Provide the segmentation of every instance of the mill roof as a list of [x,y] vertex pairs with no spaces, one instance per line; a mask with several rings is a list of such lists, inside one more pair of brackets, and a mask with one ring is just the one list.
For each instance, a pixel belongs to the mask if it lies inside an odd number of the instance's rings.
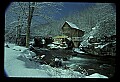
[[71,27],[72,28],[80,30],[76,25],[70,22],[66,21],[64,22],[68,23]]

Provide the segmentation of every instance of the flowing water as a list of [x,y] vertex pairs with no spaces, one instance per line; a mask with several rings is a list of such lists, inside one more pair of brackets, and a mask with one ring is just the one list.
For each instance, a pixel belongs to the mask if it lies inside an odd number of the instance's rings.
[[105,57],[93,56],[89,55],[77,54],[77,56],[70,58],[69,62],[65,63],[68,65],[73,64],[78,64],[84,69],[88,72],[88,75],[95,73],[98,73],[106,76],[110,78],[113,77],[114,77],[115,71],[115,58],[113,57]]
[[106,76],[110,78],[114,76],[115,74],[115,68],[116,64],[115,61],[115,57],[103,57],[91,55],[78,54],[78,52],[76,56],[71,50],[63,50],[65,49],[61,50],[62,49],[58,50],[60,49],[56,50],[53,50],[45,51],[45,54],[47,54],[46,56],[46,60],[44,60],[50,62],[50,60],[52,57],[53,56],[59,56],[63,57],[70,56],[70,57],[67,61],[63,61],[63,65],[65,65],[75,67],[73,66],[78,65],[87,71],[88,75],[90,75],[94,73],[98,73]]

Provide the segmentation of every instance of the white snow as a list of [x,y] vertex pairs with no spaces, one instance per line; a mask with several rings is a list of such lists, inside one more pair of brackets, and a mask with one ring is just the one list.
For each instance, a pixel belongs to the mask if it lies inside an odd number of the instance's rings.
[[48,44],[47,46],[51,48],[49,49],[58,48],[58,46],[54,44]]
[[42,59],[46,56],[44,55],[42,55],[41,58]]
[[[5,50],[4,53],[5,51],[4,62],[4,69],[6,73],[8,76],[9,77],[30,77],[28,78],[32,77],[39,78],[37,77],[42,78],[40,77],[45,78],[49,78],[53,77],[60,78],[73,78],[77,77],[77,78],[81,77],[81,73],[75,71],[69,70],[62,70],[64,69],[50,67],[49,65],[39,65],[39,68],[41,69],[37,69],[27,68],[25,66],[25,62],[22,61],[17,59],[17,56],[18,58],[19,54],[24,53],[28,53],[26,49],[27,48],[22,47],[18,46],[20,47],[13,45],[15,44],[7,44],[11,47],[10,48],[6,48],[5,46]],[[18,52],[16,48],[18,48],[22,50],[23,50],[23,52],[19,51]],[[14,48],[15,50],[12,49]]]
[[24,56],[26,58],[31,58],[31,57],[36,55],[34,52],[30,51],[27,49],[26,49],[17,56]]
[[82,54],[86,52],[80,51],[80,48],[76,48],[75,47],[74,52],[81,53]]
[[[4,69],[8,77],[20,77],[35,78],[88,78],[92,76],[86,76],[86,77],[82,74],[76,71],[74,71],[70,69],[54,68],[48,65],[39,65],[39,67],[37,68],[28,68],[25,66],[25,62],[18,59],[17,58],[21,53],[21,55],[23,54],[30,55],[32,53],[34,55],[35,55],[34,53],[27,51],[29,50],[24,47],[17,46],[14,44],[7,44],[11,47],[10,48],[4,47]],[[76,59],[80,60],[79,59],[75,57],[73,58],[72,59],[72,60]],[[95,75],[97,76],[95,77],[101,78],[102,75],[100,76]],[[20,48],[21,50],[22,51],[18,51]],[[105,77],[104,75],[103,79]],[[18,48],[18,50],[16,49]],[[30,63],[29,61],[28,63]],[[32,65],[31,63],[30,65]],[[16,50],[13,50],[14,49]]]
[[15,46],[14,45],[13,50],[21,51],[22,52],[27,49],[29,48],[19,46]]
[[89,36],[89,39],[94,38],[93,36]]
[[66,21],[72,28],[79,29],[76,25],[70,22]]
[[55,41],[51,43],[58,45],[57,44],[59,45],[60,43],[57,41]]
[[108,45],[110,43],[107,43],[103,45],[102,46],[100,43],[96,43],[96,44],[100,44],[101,45],[99,45],[94,48],[100,48],[101,49]]
[[32,41],[29,42],[29,44],[33,45],[35,43],[33,39]]
[[106,76],[102,75],[98,73],[93,73],[95,74],[92,74],[88,76],[85,77],[87,78],[109,78]]
[[101,49],[110,43],[107,43],[103,45],[98,45],[98,48],[102,48]]
[[72,61],[70,60],[77,60],[75,61],[79,60],[77,61],[84,60],[90,60],[88,59],[76,57],[72,57],[68,60]]
[[57,49],[63,49],[67,48],[67,44],[66,43],[64,47],[62,47],[60,46],[64,45],[59,43],[53,42],[55,44],[50,44],[46,45],[51,49],[54,49],[52,48]]
[[12,49],[15,48],[16,50],[17,47],[23,50],[27,48],[25,48],[21,47],[23,48],[13,45],[15,44],[7,44],[11,47],[10,48],[6,48],[5,46],[4,50],[5,54],[4,55],[4,69],[8,77],[48,77],[50,76],[46,74],[45,71],[36,69],[29,69],[25,67],[25,62],[22,61],[17,59],[18,55],[21,54],[21,51],[17,51]]
[[96,29],[96,27],[93,27],[92,30]]

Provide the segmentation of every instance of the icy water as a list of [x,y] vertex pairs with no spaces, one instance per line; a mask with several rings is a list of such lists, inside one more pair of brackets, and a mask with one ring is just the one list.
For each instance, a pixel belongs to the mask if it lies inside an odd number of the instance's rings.
[[[63,61],[63,64],[69,66],[73,66],[74,68],[74,65],[78,65],[80,66],[88,72],[88,75],[90,75],[94,73],[98,73],[106,76],[110,78],[113,77],[114,77],[115,69],[115,57],[103,57],[91,55],[86,54],[88,55],[80,54],[77,53],[77,55],[70,57],[71,58],[67,61]],[[63,56],[68,55],[66,56],[71,55],[72,55],[76,54],[69,50],[50,50],[51,54],[54,55]]]
[[113,77],[114,77],[115,69],[115,58],[111,57],[98,57],[89,55],[77,54],[77,56],[75,56],[71,58],[70,58],[69,62],[66,62],[67,65],[78,64],[84,69],[88,72],[88,75],[95,73],[98,73],[106,76],[110,78]]
[[[70,56],[70,57],[67,61],[63,61],[63,66],[66,66],[64,65],[71,67],[73,67],[73,69],[76,69],[75,66],[76,68],[76,65],[81,67],[87,71],[88,75],[90,75],[94,73],[98,73],[106,76],[110,78],[114,76],[115,72],[115,57],[103,57],[91,55],[78,54],[77,52],[77,54],[73,52],[71,51],[73,50],[65,50],[60,49],[56,50],[52,50],[44,51],[45,54],[47,54],[45,60],[47,62],[51,62],[51,59],[53,55],[54,57],[57,56],[65,57],[68,56],[66,57]],[[77,71],[81,72],[79,70],[75,70]]]

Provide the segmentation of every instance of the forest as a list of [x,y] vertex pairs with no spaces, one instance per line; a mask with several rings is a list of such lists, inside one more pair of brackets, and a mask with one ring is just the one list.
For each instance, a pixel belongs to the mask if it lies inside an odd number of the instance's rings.
[[[65,69],[72,69],[70,72],[71,76],[70,77],[71,79],[73,74],[73,78],[80,77],[82,78],[94,73],[96,74],[96,72],[100,74],[104,75],[108,77],[112,77],[115,71],[115,65],[116,47],[116,5],[113,3],[95,3],[83,8],[79,10],[74,11],[67,14],[62,17],[61,14],[65,13],[61,11],[65,6],[64,2],[12,2],[5,13],[5,36],[4,34],[5,40],[5,47],[10,48],[11,43],[13,49],[21,52],[19,56],[14,56],[19,60],[20,60],[24,61],[26,66],[29,68],[36,68],[41,69],[41,68],[38,63],[43,64],[41,65],[46,64],[50,66],[52,66],[51,67],[43,66],[42,69],[45,68],[47,72],[48,76],[44,75],[48,77],[50,76],[57,77],[64,77],[66,76],[62,76],[62,73],[58,73],[60,69],[56,70],[59,66]],[[62,28],[67,20],[72,25],[83,31],[84,35],[80,37],[78,47],[75,47],[69,48],[70,42],[73,41],[74,46],[75,44],[75,40],[74,42],[72,38],[78,38],[78,36],[69,38],[64,33],[63,35]],[[79,57],[88,63],[90,58],[90,62],[88,66],[88,68],[85,64],[83,65],[77,62],[81,62],[85,63],[81,60],[79,60]],[[62,39],[60,37],[60,40],[65,40],[64,41],[56,41],[56,36],[66,36]],[[62,59],[62,60],[61,64],[56,63],[56,57]],[[53,74],[48,70],[53,70],[58,74]],[[46,42],[45,46],[41,44],[45,43],[41,40],[44,38]],[[38,43],[37,44],[37,39],[34,37],[40,37],[40,39]],[[7,54],[5,57],[6,62],[8,61]],[[11,73],[7,70],[9,74],[7,75],[12,75],[12,71]],[[71,73],[74,73],[71,71],[78,71],[74,74]],[[10,50],[6,49],[5,49],[6,53]],[[5,63],[6,68],[8,65],[8,63]],[[102,70],[104,69],[109,69],[108,71]],[[22,40],[20,38],[24,36],[25,36]],[[48,42],[47,39],[48,37],[50,37]],[[102,60],[104,59],[101,57],[103,57],[107,60]],[[24,50],[22,52],[22,49],[26,49]],[[52,67],[56,67],[56,68],[50,68]],[[71,34],[74,31],[72,30]],[[67,41],[66,39],[71,40]],[[13,44],[15,44],[14,48]],[[69,63],[65,62],[68,61]],[[34,62],[37,62],[37,64],[35,63]],[[33,41],[34,38],[34,43]],[[78,56],[78,61],[77,59]],[[85,59],[87,58],[88,60]]]

